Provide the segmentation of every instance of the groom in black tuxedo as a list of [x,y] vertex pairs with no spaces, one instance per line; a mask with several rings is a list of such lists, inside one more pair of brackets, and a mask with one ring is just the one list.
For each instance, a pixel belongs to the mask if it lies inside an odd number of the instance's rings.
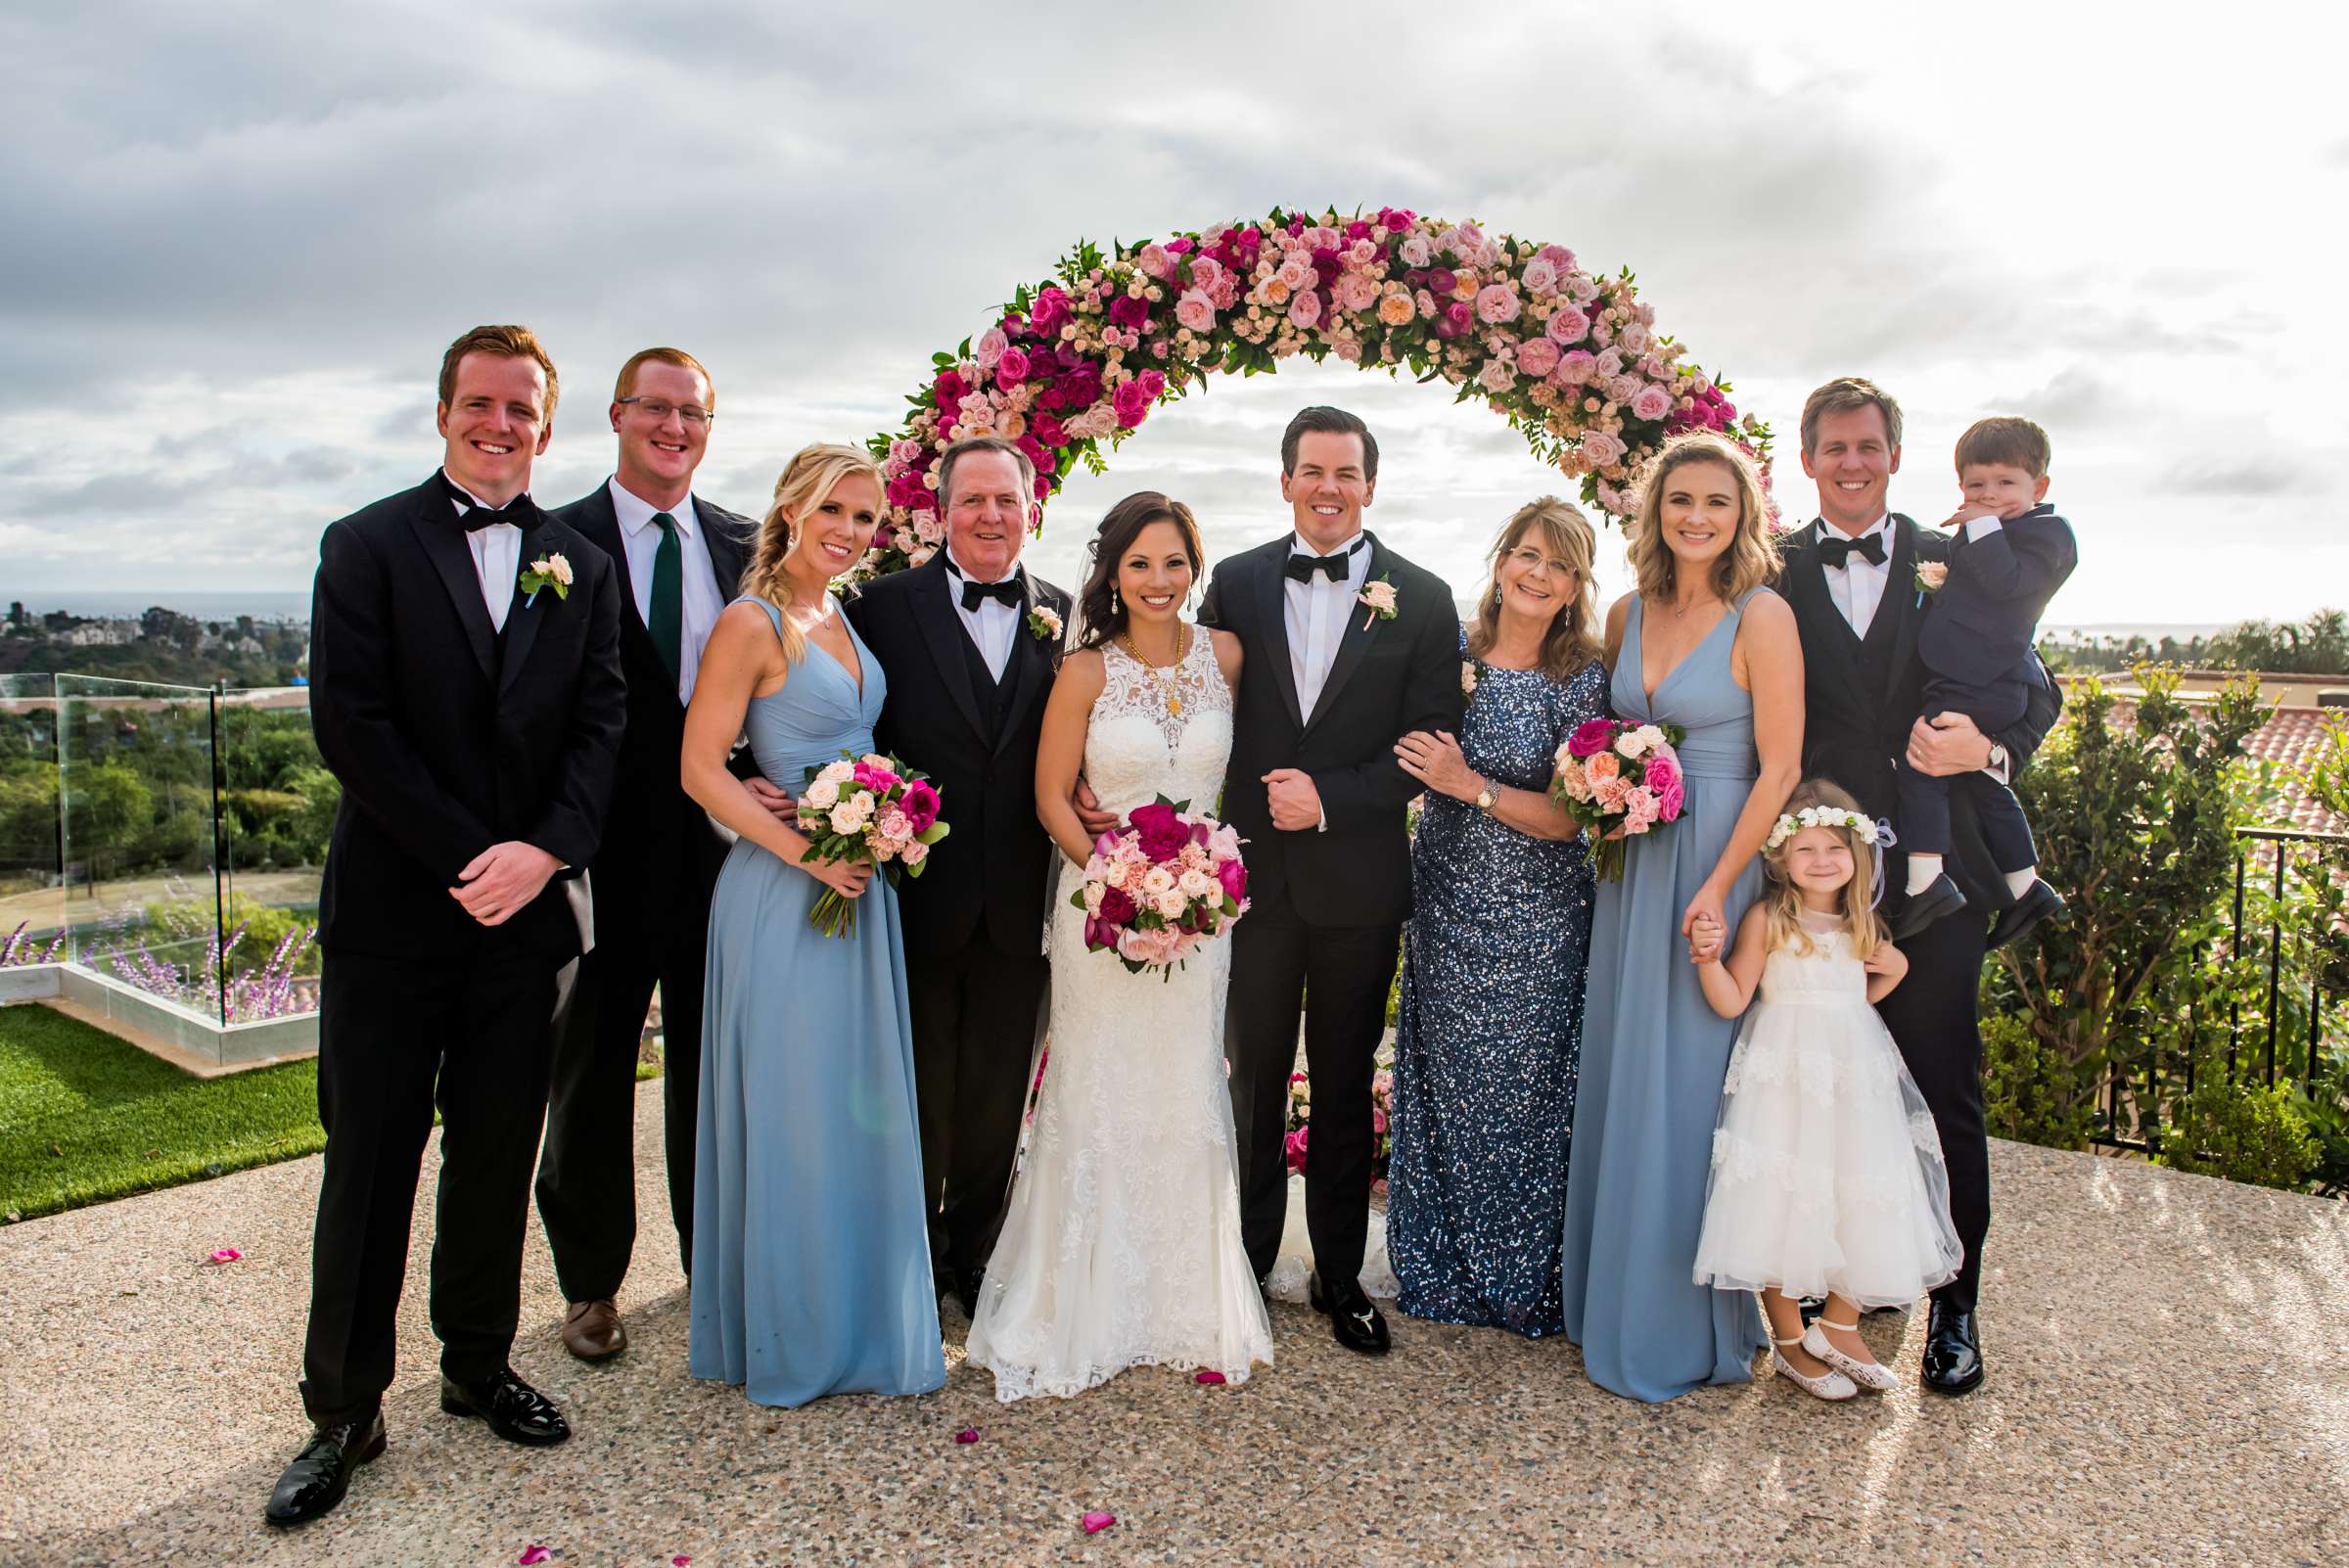
[[690,1271],[703,991],[709,908],[715,878],[733,841],[680,788],[682,719],[698,674],[701,648],[741,580],[756,529],[750,521],[692,492],[714,417],[714,389],[703,364],[680,348],[655,346],[632,355],[622,367],[608,414],[618,440],[617,473],[591,492],[555,513],[613,561],[622,602],[621,654],[627,686],[627,716],[606,829],[590,870],[595,946],[581,959],[575,995],[556,1039],[546,1135],[536,1181],[537,1201],[566,1303],[561,1338],[573,1355],[591,1361],[620,1354],[627,1340],[615,1301],[628,1268],[636,1231],[634,1136],[636,1073],[642,1028],[656,984],[662,999],[665,1051],[662,1092],[669,1206],[685,1267]]
[[887,674],[888,688],[875,744],[933,778],[953,837],[898,891],[933,1268],[969,1315],[1004,1212],[1048,969],[1041,948],[1052,846],[1036,815],[1034,776],[1045,704],[1063,636],[1031,617],[1045,610],[1065,628],[1071,597],[1017,564],[1036,512],[1036,475],[1028,457],[1008,440],[986,436],[954,442],[939,458],[937,492],[944,529],[944,546],[924,565],[869,582],[847,608],[849,618]]
[[1385,1354],[1390,1342],[1386,1321],[1359,1287],[1373,1160],[1372,1076],[1411,891],[1405,807],[1422,789],[1398,764],[1393,746],[1405,732],[1458,730],[1461,712],[1457,617],[1448,584],[1385,547],[1361,527],[1377,482],[1378,445],[1359,417],[1332,407],[1307,407],[1283,432],[1280,491],[1293,510],[1293,531],[1220,564],[1200,607],[1199,623],[1239,636],[1249,673],[1239,690],[1221,814],[1245,838],[1252,911],[1234,929],[1225,1034],[1240,1162],[1243,1241],[1260,1281],[1276,1263],[1286,1205],[1285,1124],[1302,1003],[1313,1108],[1306,1169],[1308,1221],[1315,1264],[1311,1296],[1342,1345],[1367,1355]]
[[[1899,468],[1903,417],[1896,401],[1865,380],[1846,377],[1821,387],[1806,401],[1801,424],[1803,469],[1818,484],[1819,516],[1784,537],[1780,590],[1795,611],[1807,672],[1804,774],[1831,779],[1852,793],[1871,816],[1891,817],[1897,807],[1896,756],[1923,773],[1945,776],[1989,769],[2005,782],[2018,773],[2055,719],[2060,705],[2051,680],[2037,687],[2021,722],[1996,736],[1983,735],[1963,714],[1920,714],[1926,671],[1915,647],[1932,600],[1914,580],[1917,563],[1947,559],[1949,539],[1886,509],[1889,479]],[[1990,1204],[1976,1000],[1991,915],[2014,899],[1967,806],[1968,792],[1953,791],[1953,849],[1945,863],[1967,904],[1899,943],[1911,968],[1878,1008],[1936,1120],[1949,1175],[1953,1220],[1966,1256],[1959,1275],[1934,1293],[1922,1376],[1931,1390],[1962,1395],[1981,1381],[1983,1365],[1975,1314]],[[1906,887],[1906,858],[1895,843],[1884,870],[1888,915]]]
[[596,852],[624,719],[618,585],[609,560],[575,530],[535,508],[526,493],[533,460],[545,447],[558,390],[552,362],[527,328],[478,327],[449,346],[441,367],[437,424],[446,443],[441,467],[422,484],[330,525],[322,540],[312,621],[310,706],[319,753],[343,789],[324,872],[319,935],[324,956],[318,1046],[318,1107],[327,1137],[314,1240],[302,1399],[316,1431],[278,1482],[265,1513],[273,1524],[299,1524],[335,1506],[352,1467],[383,1451],[382,1396],[392,1381],[395,1328],[422,1153],[439,1110],[441,1165],[430,1289],[431,1323],[442,1343],[440,1406],[519,1444],[545,1445],[569,1437],[563,1414],[511,1369],[530,1178],[548,1084],[550,1026],[590,932],[582,868]]

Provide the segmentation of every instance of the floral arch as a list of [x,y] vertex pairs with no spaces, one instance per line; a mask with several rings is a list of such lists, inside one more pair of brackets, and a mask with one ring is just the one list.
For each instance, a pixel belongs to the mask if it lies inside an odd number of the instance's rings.
[[1103,473],[1106,455],[1151,414],[1218,373],[1261,374],[1297,353],[1453,385],[1457,401],[1480,399],[1523,434],[1533,453],[1579,481],[1583,500],[1618,520],[1631,512],[1630,478],[1669,435],[1696,427],[1719,431],[1767,459],[1769,429],[1728,402],[1727,383],[1704,373],[1655,322],[1627,269],[1611,279],[1583,270],[1572,252],[1386,207],[1367,216],[1284,210],[1108,251],[1084,242],[1061,259],[1052,281],[1019,290],[993,324],[952,352],[939,352],[902,429],[869,441],[884,466],[889,513],[859,575],[879,575],[926,562],[942,541],[934,467],[941,450],[960,438],[990,433],[1015,440],[1035,465],[1039,503],[1058,490],[1077,463]]

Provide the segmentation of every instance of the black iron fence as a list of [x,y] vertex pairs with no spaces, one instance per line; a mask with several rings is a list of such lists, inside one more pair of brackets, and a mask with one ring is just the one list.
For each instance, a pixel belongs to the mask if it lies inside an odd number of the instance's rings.
[[2333,1093],[2349,1096],[2349,1070],[2329,1063],[2326,1032],[2327,1008],[2343,988],[2340,897],[2324,898],[2314,890],[2339,887],[2349,862],[2349,834],[2290,829],[2243,829],[2236,832],[2235,871],[2225,931],[2195,944],[2193,967],[2224,978],[2198,992],[2182,1018],[2145,1030],[2152,1042],[2139,1061],[2110,1063],[2105,1069],[2096,1144],[2145,1153],[2158,1151],[2176,1099],[2193,1093],[2200,1074],[2221,1068],[2215,1053],[2196,1048],[2217,1027],[2201,1010],[2220,1002],[2227,1012],[2223,1068],[2228,1083],[2274,1087],[2280,1079],[2296,1080],[2315,1094],[2331,1077]]

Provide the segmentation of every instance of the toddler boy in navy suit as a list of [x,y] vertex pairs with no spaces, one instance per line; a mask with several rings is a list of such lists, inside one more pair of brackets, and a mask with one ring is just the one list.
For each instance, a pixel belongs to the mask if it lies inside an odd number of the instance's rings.
[[[2077,565],[2077,543],[2067,523],[2046,501],[2050,445],[2045,431],[2025,418],[1996,417],[1974,423],[1958,440],[1955,461],[1965,501],[1941,527],[1958,530],[1938,582],[1929,564],[1918,568],[1917,591],[1934,596],[1916,646],[1927,671],[1922,714],[1962,713],[1988,734],[2019,721],[2032,690],[2050,678],[2033,652],[2037,624],[2048,604]],[[2000,915],[1990,939],[1993,947],[2005,945],[2061,907],[2062,899],[2036,872],[2036,851],[2022,807],[2005,782],[1988,770],[1938,778],[1903,763],[1898,767],[1899,836],[1909,861],[1909,898],[1892,926],[1895,939],[1910,936],[1963,905],[1965,900],[1941,864],[1951,846],[1951,790],[1966,790],[1984,839],[2017,901]]]

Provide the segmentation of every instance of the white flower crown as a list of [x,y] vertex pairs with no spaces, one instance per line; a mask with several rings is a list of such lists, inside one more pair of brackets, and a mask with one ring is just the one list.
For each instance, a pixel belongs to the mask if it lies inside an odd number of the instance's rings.
[[1839,827],[1851,829],[1865,843],[1874,847],[1879,841],[1879,824],[1857,811],[1829,806],[1812,806],[1792,813],[1780,814],[1763,846],[1766,853],[1773,852],[1800,830],[1811,827]]

